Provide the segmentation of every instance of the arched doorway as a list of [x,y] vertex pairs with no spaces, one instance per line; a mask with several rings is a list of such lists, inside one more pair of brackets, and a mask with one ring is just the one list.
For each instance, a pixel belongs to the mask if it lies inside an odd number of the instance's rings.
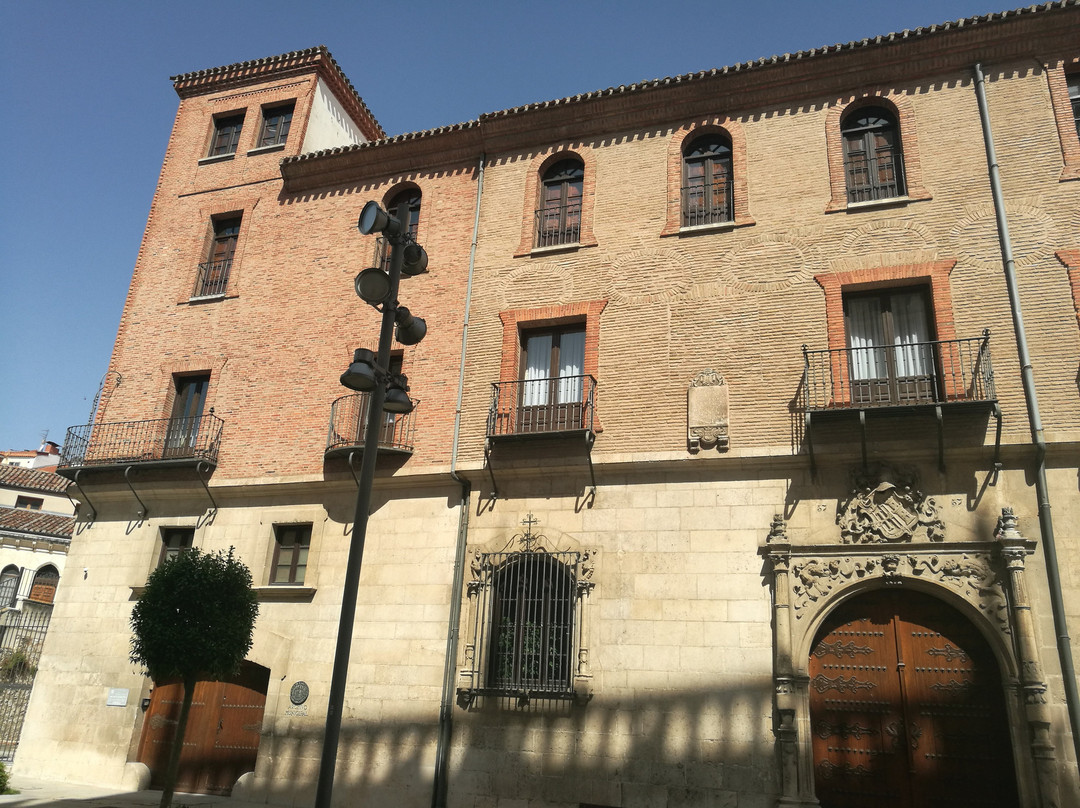
[[910,590],[882,589],[855,598],[839,606],[825,621],[817,633],[809,661],[810,710],[816,794],[823,808],[914,808],[918,806],[993,805],[1005,808],[1018,804],[1012,753],[999,668],[989,645],[973,625],[956,610],[936,598]]
[[[201,681],[196,684],[186,729],[175,788],[181,792],[228,795],[240,775],[254,770],[259,746],[269,675],[267,668],[245,660],[238,676],[223,682]],[[151,788],[162,788],[177,721],[183,701],[183,683],[178,681],[155,683],[145,720],[137,759],[151,770]]]

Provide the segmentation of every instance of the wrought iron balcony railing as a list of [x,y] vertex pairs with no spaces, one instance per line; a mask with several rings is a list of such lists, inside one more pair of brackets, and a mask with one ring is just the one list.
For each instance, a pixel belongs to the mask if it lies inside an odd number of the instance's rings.
[[109,423],[93,423],[69,428],[57,469],[114,466],[182,460],[204,460],[216,465],[222,429],[224,421],[211,412],[202,416]]
[[805,370],[804,403],[808,412],[851,409],[890,408],[965,403],[993,403],[996,397],[987,330],[978,338],[931,341],[904,345],[876,346],[811,351],[803,347]]
[[732,221],[733,201],[733,191],[731,183],[724,179],[707,184],[699,183],[682,187],[683,212],[682,227],[695,227]]
[[203,263],[199,264],[198,274],[192,295],[193,298],[204,297],[210,297],[224,295],[228,284],[232,259],[227,259],[220,261]]
[[[364,447],[365,442],[370,394],[365,392],[342,396],[333,402],[326,450],[326,454]],[[409,414],[383,413],[383,423],[380,430],[378,448],[389,452],[410,453],[414,452],[415,408],[420,403],[414,400],[414,412]]]
[[536,230],[535,247],[540,248],[574,244],[578,243],[580,239],[581,219],[581,202],[573,202],[562,205],[545,207],[535,211]]
[[845,166],[849,203],[854,203],[887,199],[905,195],[903,155],[889,148],[868,156],[864,154],[847,155]]
[[494,383],[487,428],[487,437],[532,435],[583,431],[592,433],[594,425],[594,406],[596,379],[590,375],[580,375]]

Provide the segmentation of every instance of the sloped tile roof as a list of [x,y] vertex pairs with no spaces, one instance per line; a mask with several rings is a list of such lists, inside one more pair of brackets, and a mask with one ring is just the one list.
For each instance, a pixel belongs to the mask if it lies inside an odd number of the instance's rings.
[[54,493],[63,493],[71,483],[54,472],[0,464],[0,487],[16,488],[35,491]]
[[282,166],[334,155],[430,137],[473,128],[492,120],[511,117],[538,110],[582,103],[605,97],[622,96],[674,85],[685,84],[727,74],[743,73],[780,64],[817,59],[838,53],[884,47],[903,41],[921,39],[953,31],[994,24],[1028,15],[1080,6],[1080,0],[1057,0],[1047,3],[959,19],[848,42],[766,57],[718,68],[612,87],[553,100],[531,103],[481,115],[476,119],[431,129],[374,139],[364,143],[296,155],[282,159]]
[[0,532],[9,531],[40,535],[44,537],[66,539],[70,540],[74,526],[74,517],[42,512],[21,508],[0,507]]

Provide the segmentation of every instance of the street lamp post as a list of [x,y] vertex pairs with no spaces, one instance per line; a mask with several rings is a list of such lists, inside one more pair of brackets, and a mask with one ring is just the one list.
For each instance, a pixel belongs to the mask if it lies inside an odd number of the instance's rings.
[[405,376],[389,374],[390,353],[396,324],[399,341],[409,345],[419,342],[427,331],[424,321],[411,315],[397,300],[401,273],[416,274],[426,268],[426,253],[412,239],[407,227],[408,208],[398,210],[398,218],[393,217],[372,201],[365,206],[357,224],[362,234],[381,232],[390,244],[390,264],[388,273],[376,267],[364,270],[356,278],[356,292],[364,300],[383,312],[377,353],[372,361],[371,351],[358,350],[350,367],[341,378],[342,384],[352,389],[369,391],[366,429],[352,535],[346,570],[333,668],[328,700],[326,724],[314,808],[330,808],[333,788],[359,581],[369,517],[380,433],[383,425],[383,411],[409,412],[412,408]]

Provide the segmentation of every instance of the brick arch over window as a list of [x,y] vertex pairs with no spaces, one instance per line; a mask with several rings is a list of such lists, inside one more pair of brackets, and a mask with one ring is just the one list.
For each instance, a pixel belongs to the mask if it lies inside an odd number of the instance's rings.
[[910,200],[923,200],[932,198],[924,183],[913,105],[907,96],[896,94],[876,94],[864,93],[855,98],[841,99],[835,102],[827,112],[825,124],[831,198],[824,212],[842,211],[848,209],[848,197],[844,157],[844,141],[841,131],[841,121],[847,115],[864,106],[882,107],[895,115],[899,130],[904,166],[906,193],[903,198]]
[[937,340],[956,340],[949,276],[956,263],[954,259],[940,261],[819,274],[814,277],[825,292],[829,350],[838,350],[846,347],[846,337],[843,304],[843,293],[919,283],[929,286],[931,293],[931,303]]
[[1059,251],[1055,254],[1067,269],[1074,307],[1078,322],[1080,326],[1080,248]]
[[[826,309],[828,348],[832,351],[833,373],[836,378],[847,378],[846,360],[847,334],[844,309],[844,295],[857,292],[921,285],[929,288],[933,335],[937,341],[951,341],[956,339],[956,335],[949,276],[956,263],[955,259],[923,263],[860,269],[850,271],[815,275],[815,279],[824,290]],[[945,393],[950,397],[959,392],[951,387],[954,383],[947,380]]]
[[1080,179],[1080,132],[1078,132],[1069,95],[1068,80],[1080,74],[1080,56],[1069,60],[1060,60],[1044,64],[1046,71],[1049,92],[1062,150],[1063,168],[1059,177],[1060,181]]
[[[580,323],[584,326],[585,335],[584,354],[582,373],[599,380],[599,318],[609,301],[602,299],[596,300],[526,309],[505,310],[498,314],[503,324],[503,333],[499,379],[500,383],[509,383],[518,379],[520,371],[520,348],[522,331]],[[597,416],[593,425],[596,432],[604,431]]]
[[682,219],[683,150],[693,140],[706,134],[719,134],[730,140],[732,156],[734,226],[755,225],[755,220],[749,215],[746,161],[746,138],[740,123],[736,120],[724,117],[713,117],[689,124],[673,132],[669,140],[667,159],[667,188],[666,221],[660,236],[674,235],[680,231]]
[[597,242],[593,232],[593,214],[595,195],[595,157],[590,149],[573,150],[564,148],[539,154],[531,162],[527,170],[521,240],[513,256],[518,257],[529,255],[534,249],[536,230],[536,212],[540,203],[540,187],[541,179],[547,170],[560,161],[571,159],[580,160],[584,168],[584,175],[582,183],[581,218],[577,247],[596,246]]

